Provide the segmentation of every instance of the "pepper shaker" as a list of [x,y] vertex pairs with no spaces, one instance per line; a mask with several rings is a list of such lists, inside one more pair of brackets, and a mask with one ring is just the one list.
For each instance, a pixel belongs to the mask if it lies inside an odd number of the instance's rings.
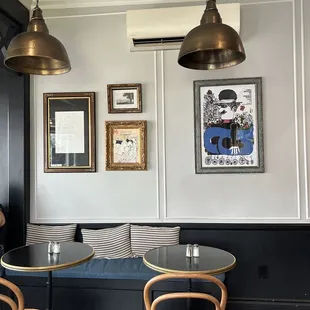
[[55,242],[54,245],[54,252],[53,250],[54,254],[59,254],[60,252],[60,243],[59,242]]
[[190,257],[190,259],[193,255],[193,251],[192,246],[191,244],[187,244],[186,251],[186,257]]
[[199,248],[198,244],[194,244],[193,251],[193,257],[199,257]]

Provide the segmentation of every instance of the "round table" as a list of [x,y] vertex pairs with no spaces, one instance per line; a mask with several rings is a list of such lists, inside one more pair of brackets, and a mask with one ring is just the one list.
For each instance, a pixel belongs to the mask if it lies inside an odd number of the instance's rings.
[[4,268],[17,271],[26,272],[48,272],[47,291],[48,289],[47,306],[48,310],[53,310],[52,283],[52,271],[64,269],[76,266],[88,261],[93,257],[95,253],[92,247],[86,244],[77,242],[62,242],[60,245],[60,254],[48,254],[48,243],[43,243],[20,247],[12,250],[3,255],[1,259],[1,264]]
[[[199,246],[199,258],[194,257],[190,258],[186,258],[186,245],[177,245],[173,246],[165,246],[151,250],[144,255],[143,260],[144,264],[154,270],[163,273],[186,273],[195,274],[200,273],[212,275],[215,275],[227,272],[234,268],[236,264],[236,258],[229,252],[216,248],[204,246]],[[187,290],[190,292],[192,288],[192,280],[188,279],[188,286]],[[187,301],[187,308],[191,309],[190,298]]]
[[192,258],[190,259],[186,257],[186,245],[176,245],[174,246],[165,246],[151,250],[144,255],[143,260],[146,266],[156,271],[163,273],[202,273],[212,275],[224,273],[234,268],[236,264],[236,258],[230,253],[220,249],[204,246],[199,246],[199,258]]

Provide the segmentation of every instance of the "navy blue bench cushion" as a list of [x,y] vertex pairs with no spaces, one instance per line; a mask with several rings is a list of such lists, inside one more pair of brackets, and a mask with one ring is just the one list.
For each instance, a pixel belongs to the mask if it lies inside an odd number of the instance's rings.
[[[142,258],[123,258],[121,259],[93,259],[90,261],[81,265],[75,267],[57,271],[52,272],[54,277],[71,278],[81,278],[104,279],[127,279],[148,280],[155,276],[160,274],[144,265]],[[46,277],[46,272],[23,272],[7,270],[5,272],[7,276],[25,276],[42,277]],[[226,280],[225,279],[225,274],[215,276],[222,281]]]
[[[141,258],[123,258],[121,259],[93,259],[90,261],[72,268],[56,271],[52,272],[54,277],[72,278],[118,279],[137,279],[148,280],[154,276],[159,274],[145,266]],[[5,272],[7,276],[23,276],[46,277],[46,272],[23,272],[7,270]]]

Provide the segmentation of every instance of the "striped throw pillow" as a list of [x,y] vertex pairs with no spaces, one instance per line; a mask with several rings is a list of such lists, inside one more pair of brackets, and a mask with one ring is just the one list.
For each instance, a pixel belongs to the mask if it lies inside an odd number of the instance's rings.
[[172,245],[179,245],[179,239],[180,227],[155,227],[145,226],[131,225],[131,244],[132,252],[134,256],[142,257],[148,251],[158,247]]
[[77,225],[75,224],[60,226],[53,226],[41,225],[27,224],[27,230],[26,245],[30,245],[39,243],[43,243],[51,241],[64,242],[73,242],[75,237],[76,229]]
[[130,244],[130,224],[125,224],[114,228],[109,228],[96,230],[88,229],[82,229],[83,242],[93,247],[95,251],[95,258],[109,258],[111,259],[133,257],[132,256]]

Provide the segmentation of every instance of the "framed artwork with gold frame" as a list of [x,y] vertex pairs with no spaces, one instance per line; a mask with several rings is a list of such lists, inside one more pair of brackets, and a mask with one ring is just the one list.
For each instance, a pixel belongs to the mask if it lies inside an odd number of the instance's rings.
[[147,121],[106,121],[106,170],[147,170]]
[[135,84],[107,84],[108,104],[108,113],[142,113],[142,85],[137,83]]
[[49,173],[96,172],[96,160],[95,115],[95,93],[91,92],[78,92],[76,93],[44,93],[43,97],[44,101],[44,172]]

